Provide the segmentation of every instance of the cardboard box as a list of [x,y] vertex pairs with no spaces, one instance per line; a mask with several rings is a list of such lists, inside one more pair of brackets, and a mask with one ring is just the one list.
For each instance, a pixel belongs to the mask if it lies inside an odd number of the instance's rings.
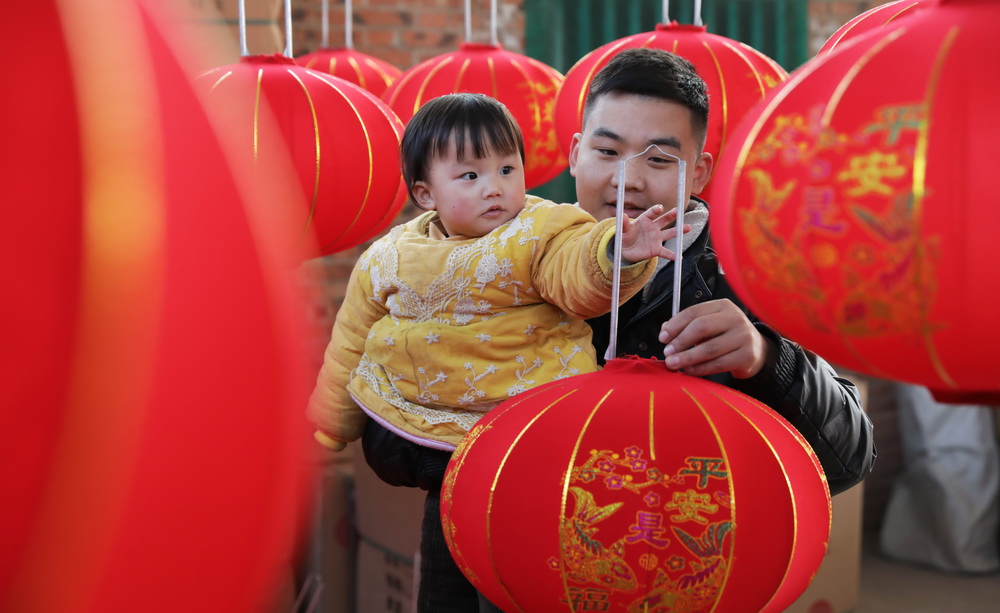
[[863,486],[859,485],[834,497],[830,540],[826,555],[814,579],[799,599],[786,609],[786,613],[846,613],[857,609],[860,597],[860,575],[862,528]]
[[354,455],[356,527],[361,539],[412,562],[420,545],[420,530],[426,493],[418,488],[397,487],[386,484],[369,468],[359,449]]
[[413,488],[391,486],[380,480],[367,465],[359,449],[354,455],[355,526],[359,536],[356,583],[356,613],[409,613],[414,610],[416,578],[415,564],[420,546],[420,532],[426,492]]
[[359,542],[357,560],[356,613],[410,613],[414,610],[414,570],[413,561],[402,557],[395,553],[379,547],[368,541]]
[[321,449],[322,456],[315,472],[315,498],[312,517],[299,571],[297,600],[301,609],[321,613],[349,613],[353,612],[357,538],[353,524],[353,510],[352,497],[354,468],[349,456],[338,456]]
[[[814,579],[802,595],[787,609],[786,613],[847,613],[857,609],[860,599],[861,555],[862,549],[864,484],[860,484],[832,498],[832,518],[830,538],[826,555]],[[867,406],[867,383],[862,378],[851,376],[852,381],[858,386],[863,406]]]

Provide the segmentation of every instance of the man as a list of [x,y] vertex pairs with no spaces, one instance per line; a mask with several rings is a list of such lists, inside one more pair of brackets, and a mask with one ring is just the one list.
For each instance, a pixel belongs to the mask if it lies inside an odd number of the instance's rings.
[[[684,240],[680,313],[671,318],[674,263],[664,259],[651,282],[618,311],[617,354],[663,358],[667,368],[713,380],[754,397],[780,413],[809,441],[823,466],[833,495],[861,482],[871,470],[876,456],[871,423],[863,411],[856,386],[838,375],[824,360],[782,337],[747,311],[727,285],[710,246],[708,204],[696,197],[711,176],[713,159],[703,151],[708,121],[708,101],[704,83],[689,62],[666,51],[642,48],[622,51],[593,78],[585,105],[582,132],[574,136],[569,159],[580,206],[599,220],[615,216],[618,187],[618,162],[641,153],[626,166],[624,193],[625,214],[633,218],[657,203],[670,209],[677,205],[678,162],[650,145],[686,161],[685,222],[693,227]],[[610,314],[590,320],[599,356],[609,344]]]

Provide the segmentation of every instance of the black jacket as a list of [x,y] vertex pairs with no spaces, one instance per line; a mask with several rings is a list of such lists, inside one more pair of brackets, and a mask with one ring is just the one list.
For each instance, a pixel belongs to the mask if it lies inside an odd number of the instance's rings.
[[[861,482],[872,469],[876,456],[872,425],[862,408],[858,391],[853,383],[837,376],[832,367],[820,357],[781,336],[747,310],[727,285],[711,246],[707,226],[695,242],[684,251],[681,264],[682,272],[680,309],[717,298],[728,298],[743,310],[761,333],[778,345],[779,355],[774,364],[751,378],[740,380],[726,372],[706,378],[744,393],[769,406],[789,421],[810,443],[825,471],[833,495]],[[616,347],[616,354],[662,359],[664,345],[657,340],[661,324],[671,317],[674,265],[671,261],[654,276],[648,292],[642,291],[619,308]],[[588,320],[594,331],[594,343],[599,359],[604,355],[609,342],[611,314]]]

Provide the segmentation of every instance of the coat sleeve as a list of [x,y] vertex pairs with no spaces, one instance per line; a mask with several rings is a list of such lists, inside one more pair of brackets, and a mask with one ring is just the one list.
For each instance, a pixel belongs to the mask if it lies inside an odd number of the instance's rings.
[[383,305],[375,299],[367,273],[359,266],[355,266],[349,281],[346,295],[338,312],[332,331],[331,338],[324,355],[324,361],[308,404],[307,415],[317,429],[315,437],[323,445],[335,451],[342,449],[349,442],[359,439],[364,432],[367,416],[351,397],[347,390],[352,371],[356,368],[364,352],[366,339],[370,328],[388,312]]
[[825,471],[831,494],[840,493],[861,482],[872,470],[876,457],[872,424],[862,407],[859,391],[852,382],[838,376],[833,368],[819,356],[782,337],[765,324],[756,322],[755,326],[767,338],[779,347],[779,356],[773,365],[750,379],[734,381],[733,387],[763,402],[787,419],[810,443]]
[[[532,269],[533,284],[542,299],[557,306],[570,316],[585,319],[607,313],[611,308],[613,264],[609,256],[609,246],[614,237],[615,219],[596,221],[583,210],[571,205],[559,205],[551,207],[541,229],[542,243]],[[622,303],[638,292],[656,270],[656,258],[621,267],[619,299]]]

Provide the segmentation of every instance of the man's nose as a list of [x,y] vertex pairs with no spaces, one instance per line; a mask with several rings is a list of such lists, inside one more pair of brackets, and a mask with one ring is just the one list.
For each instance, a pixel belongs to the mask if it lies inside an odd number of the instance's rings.
[[[624,188],[627,190],[642,190],[646,180],[645,171],[640,164],[626,162],[624,165]],[[621,179],[622,169],[622,165],[619,164],[614,173],[612,180],[612,186],[617,188]]]

